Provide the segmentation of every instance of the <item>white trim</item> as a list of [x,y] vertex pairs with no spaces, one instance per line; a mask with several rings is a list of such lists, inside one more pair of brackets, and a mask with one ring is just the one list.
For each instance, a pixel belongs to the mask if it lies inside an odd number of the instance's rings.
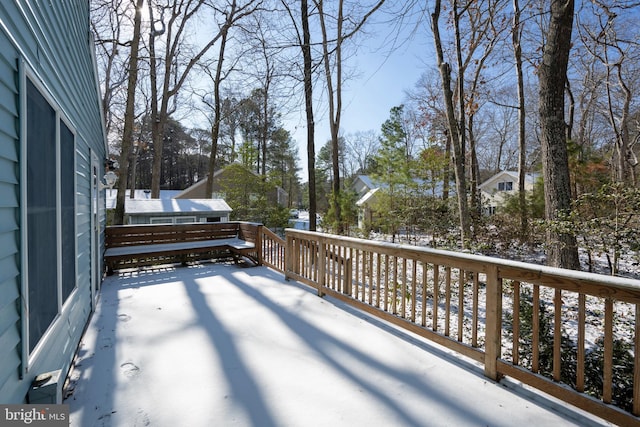
[[55,174],[56,182],[56,235],[57,239],[56,244],[57,248],[56,265],[57,282],[58,314],[60,314],[62,310],[62,255],[62,214],[61,210],[62,198],[62,185],[60,177],[61,167],[61,149],[60,145],[61,141],[60,134],[61,129],[60,122],[60,111],[56,109],[55,112],[55,146],[56,160],[55,158],[56,168]]
[[[74,248],[74,285],[66,300],[60,299],[62,305],[61,308],[63,311],[66,302],[71,300],[74,292],[79,288],[78,279],[78,256],[79,252],[78,239],[78,199],[77,195],[78,189],[78,180],[77,176],[78,172],[78,161],[77,150],[78,134],[77,130],[64,115],[58,113],[59,119],[56,126],[60,126],[60,122],[64,123],[72,134],[73,138],[73,204],[74,214],[73,218]],[[60,256],[60,264],[60,292],[62,295],[62,260]],[[58,172],[60,178],[62,157],[59,152],[59,160],[60,164]],[[62,203],[62,196],[61,198],[62,184],[58,179],[60,187],[60,200],[59,207]],[[58,132],[57,137],[60,141],[60,132]],[[60,239],[60,248],[62,244],[62,239]],[[60,144],[57,149],[60,150]],[[59,235],[62,236],[62,231]]]
[[[100,226],[100,195],[99,184],[101,171],[99,158],[93,149],[90,149],[89,169],[90,181],[89,185],[90,191],[89,198],[90,196],[90,252],[91,264],[90,268],[91,306],[91,310],[94,311],[97,303],[100,287],[100,269],[99,248],[101,247]],[[94,167],[96,172],[94,173]]]
[[[29,328],[29,315],[28,268],[24,267],[28,265],[28,256],[25,244],[28,238],[27,229],[27,209],[26,211],[27,198],[25,186],[27,174],[27,168],[20,162],[20,214],[22,227],[20,227],[21,251],[21,330],[21,376],[23,377],[28,373],[29,363],[29,344],[28,340]],[[26,159],[27,122],[26,111],[26,103],[27,99],[26,88],[26,64],[23,58],[18,62],[18,90],[20,102],[19,104],[20,130],[20,159]]]

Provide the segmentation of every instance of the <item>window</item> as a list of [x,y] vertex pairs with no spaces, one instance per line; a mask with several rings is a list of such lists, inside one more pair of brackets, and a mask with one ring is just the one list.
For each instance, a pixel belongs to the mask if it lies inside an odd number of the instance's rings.
[[193,223],[197,222],[196,217],[192,216],[180,216],[176,217],[154,217],[150,218],[150,224],[176,224]]
[[512,191],[513,189],[513,182],[511,181],[507,181],[505,182],[499,182],[498,185],[498,190],[501,191]]
[[184,217],[175,217],[175,223],[178,224],[191,223],[195,223],[196,221],[196,217],[190,216],[186,216]]
[[61,219],[62,269],[62,297],[64,302],[76,286],[75,245],[76,239],[75,220],[76,216],[75,207],[75,140],[74,135],[64,122],[60,120],[60,157]]
[[27,155],[26,160],[27,236],[29,315],[29,351],[31,352],[58,314],[57,278],[57,232],[56,161],[56,116],[55,111],[34,85],[27,79]]
[[173,222],[173,218],[169,217],[152,217],[154,218],[150,218],[150,224],[172,224]]
[[73,132],[64,122],[57,111],[33,82],[26,78],[25,125],[25,160],[23,176],[25,180],[23,199],[25,203],[25,292],[28,296],[28,352],[32,353],[60,312],[64,303],[76,287],[75,208],[75,137]]

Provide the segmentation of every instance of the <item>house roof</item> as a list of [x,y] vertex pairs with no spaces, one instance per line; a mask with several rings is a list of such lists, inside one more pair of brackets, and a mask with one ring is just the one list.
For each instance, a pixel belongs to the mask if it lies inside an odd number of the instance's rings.
[[[106,209],[115,209],[116,205],[117,189],[106,189]],[[151,199],[151,191],[147,189],[136,189],[134,193],[134,199]],[[178,190],[160,190],[160,195],[159,199],[164,200],[171,199],[181,192]],[[129,200],[130,190],[126,190],[125,194],[126,200]]]
[[[518,180],[518,171],[501,171],[486,180],[481,184],[478,187],[483,190],[489,187],[494,187],[495,183],[505,179],[511,179],[515,182],[519,181]],[[526,173],[525,176],[525,182],[528,184],[533,184],[540,174],[536,173]]]
[[222,199],[130,199],[125,200],[125,212],[130,215],[133,214],[162,213],[194,213],[217,212],[223,212],[227,213],[232,211],[228,204]]
[[362,198],[360,198],[356,203],[357,206],[361,206],[369,202],[374,196],[374,194],[381,188],[378,188],[380,187],[369,190]]
[[[202,187],[206,187],[207,182],[208,178],[206,175],[204,178],[195,183],[181,191],[177,191],[177,193],[174,197],[179,199],[187,196],[191,192]],[[224,172],[225,168],[214,171],[214,178],[218,176]],[[252,173],[252,171],[248,171]]]

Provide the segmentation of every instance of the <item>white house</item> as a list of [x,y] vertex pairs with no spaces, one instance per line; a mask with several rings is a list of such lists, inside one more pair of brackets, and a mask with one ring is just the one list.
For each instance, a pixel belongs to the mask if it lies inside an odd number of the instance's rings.
[[[511,196],[517,194],[518,190],[518,171],[501,171],[488,179],[478,186],[481,192],[481,203],[483,208],[483,212],[488,215],[493,215],[498,207],[503,204],[507,196]],[[525,174],[525,191],[532,191],[538,174]]]

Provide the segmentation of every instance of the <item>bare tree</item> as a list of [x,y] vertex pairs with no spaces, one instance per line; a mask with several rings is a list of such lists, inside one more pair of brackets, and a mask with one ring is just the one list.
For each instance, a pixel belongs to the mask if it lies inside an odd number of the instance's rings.
[[523,69],[522,48],[521,42],[522,36],[521,12],[519,0],[513,0],[513,7],[512,42],[515,65],[517,91],[518,127],[518,144],[519,148],[518,165],[518,195],[520,218],[520,239],[524,240],[528,233],[528,218],[525,188],[526,166],[526,116]]
[[[358,18],[356,12],[344,11],[344,0],[338,0],[337,9],[330,12],[325,9],[325,4],[323,0],[314,0],[318,13],[322,37],[322,55],[327,88],[329,112],[329,123],[332,146],[333,170],[334,174],[332,200],[336,221],[338,225],[337,232],[342,233],[343,227],[341,216],[340,198],[341,188],[339,156],[339,134],[341,122],[342,108],[343,62],[343,46],[344,42],[359,32],[371,16],[383,6],[385,0],[380,0]],[[334,16],[335,33],[329,34],[328,20],[330,16]],[[349,28],[344,28],[346,23]]]
[[[541,125],[543,169],[545,188],[545,219],[552,224],[563,216],[571,212],[571,190],[566,139],[565,104],[565,93],[569,55],[571,47],[574,12],[574,0],[551,0],[551,15],[539,71],[540,96],[539,101],[539,110]],[[547,264],[557,267],[579,269],[579,264],[576,237],[571,233],[550,226],[546,231],[547,254]]]
[[128,7],[129,0],[107,0],[99,2],[91,2],[91,25],[95,37],[96,53],[99,63],[102,92],[102,107],[107,135],[110,135],[116,126],[120,127],[123,123],[118,119],[121,115],[116,113],[120,110],[123,114],[126,93],[126,85],[129,75],[127,67],[128,56],[122,53],[130,46],[131,40],[123,40],[125,30],[133,25],[132,8]]
[[317,227],[316,221],[317,203],[315,154],[315,125],[313,99],[313,87],[314,63],[312,53],[312,44],[310,26],[310,12],[308,0],[300,0],[300,19],[299,24],[297,18],[297,11],[295,13],[288,1],[281,0],[281,3],[285,9],[294,28],[295,34],[295,45],[301,49],[303,62],[302,71],[302,79],[304,90],[304,98],[306,125],[308,184],[309,224],[309,230],[315,231]]
[[[451,66],[444,59],[444,55],[441,36],[440,37],[439,23],[441,8],[441,0],[436,0],[431,18],[431,22],[436,50],[436,55],[437,65],[440,72],[447,123],[448,136],[453,147],[453,154],[460,225],[460,236],[463,247],[468,246],[471,233],[471,228],[469,211],[467,197],[467,191],[465,167],[465,128],[460,128],[460,124],[456,118],[453,91],[451,87]],[[463,91],[458,85],[458,90],[459,96],[462,96]],[[457,4],[455,0],[454,1],[453,9],[457,10]],[[461,75],[457,79],[462,80]]]
[[636,181],[635,170],[638,160],[633,150],[634,142],[631,135],[633,125],[631,107],[636,94],[633,89],[637,86],[637,76],[640,71],[637,67],[637,62],[640,51],[638,42],[635,40],[636,26],[629,21],[625,22],[625,13],[631,7],[625,2],[609,4],[603,1],[593,0],[593,9],[594,23],[588,23],[586,18],[579,27],[583,44],[589,53],[604,67],[605,79],[605,106],[606,116],[615,137],[612,163],[614,176],[617,181],[635,185]]
[[124,127],[119,164],[120,171],[118,184],[118,188],[115,213],[113,220],[114,224],[123,224],[124,220],[125,206],[125,195],[127,187],[127,180],[134,128],[135,113],[134,109],[135,105],[135,96],[137,84],[138,70],[139,44],[140,40],[143,0],[137,0],[135,11],[134,27],[133,38],[131,42],[131,51],[129,63],[129,67],[126,108],[124,120]]
[[[159,198],[164,130],[169,116],[176,107],[175,99],[188,78],[195,65],[200,62],[210,49],[220,41],[228,27],[244,17],[251,14],[262,4],[262,0],[248,0],[239,4],[237,0],[228,0],[222,5],[215,5],[207,10],[215,16],[225,17],[204,45],[193,50],[188,54],[189,49],[185,42],[189,35],[189,24],[195,24],[198,17],[208,3],[204,0],[174,0],[159,8],[161,16],[159,21],[152,20],[153,27],[150,33],[149,45],[151,66],[152,114],[154,118],[152,125],[152,132],[154,152],[151,198]],[[155,39],[161,35],[164,48],[161,56],[157,56],[156,43]],[[149,4],[150,15],[153,16],[153,5]],[[162,25],[159,31],[155,26],[156,21]],[[164,13],[169,14],[165,22]]]

